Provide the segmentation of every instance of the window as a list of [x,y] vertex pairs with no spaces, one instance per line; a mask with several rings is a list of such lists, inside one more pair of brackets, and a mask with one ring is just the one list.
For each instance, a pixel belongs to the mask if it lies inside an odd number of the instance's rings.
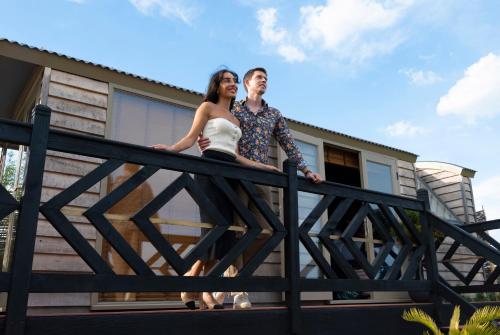
[[[308,252],[301,243],[299,248],[300,258],[301,277],[309,278],[321,278],[321,272]],[[321,195],[303,192],[299,192],[298,196],[299,212],[299,226],[304,221],[314,207],[318,204],[321,199]],[[305,141],[295,140],[296,145],[298,146],[305,160],[308,164],[308,167],[314,172],[319,172],[318,165],[318,149],[316,145],[304,142]],[[321,223],[319,219],[310,230],[310,234],[318,234],[321,229]],[[319,246],[319,240],[316,236],[311,239]]]
[[[194,115],[194,110],[189,108],[117,90],[113,95],[113,99],[111,127],[108,138],[129,143],[147,146],[157,143],[172,144],[179,140],[190,129]],[[193,210],[195,203],[184,191],[160,210],[160,216],[165,217],[195,221],[199,220],[198,210]],[[148,180],[154,195],[162,191],[165,186],[169,184],[181,174],[173,171],[159,171]],[[200,156],[198,149],[194,146],[183,153]]]
[[[193,109],[119,90],[115,90],[113,94],[111,119],[107,137],[113,140],[147,146],[157,143],[172,144],[178,140],[188,131],[191,126],[194,113]],[[106,213],[112,217],[111,222],[118,231],[153,270],[156,274],[168,276],[177,275],[135,225],[127,219],[140,210],[179,176],[180,172],[160,170],[116,204]],[[184,255],[190,251],[198,241],[201,229],[188,224],[192,222],[199,222],[199,215],[198,206],[184,189],[167,203],[150,219],[156,227],[165,237],[179,254]],[[144,301],[163,301],[167,300],[176,301],[180,299],[178,293],[108,293],[99,295],[99,302]],[[141,168],[141,166],[127,163],[114,172],[108,180],[107,193],[111,192]],[[130,274],[134,273],[118,254],[103,240],[102,251],[103,256],[118,274]],[[183,153],[200,156],[196,146]]]
[[393,193],[392,175],[391,170],[391,166],[367,160],[366,163],[368,182],[367,188],[371,190],[387,193]]

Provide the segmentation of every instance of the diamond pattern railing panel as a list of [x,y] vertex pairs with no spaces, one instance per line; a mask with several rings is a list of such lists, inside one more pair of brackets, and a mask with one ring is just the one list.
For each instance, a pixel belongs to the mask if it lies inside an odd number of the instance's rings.
[[[188,173],[183,173],[141,209],[130,218],[142,232],[159,253],[179,276],[185,274],[196,261],[202,257],[207,251],[229,227],[233,222],[227,222]],[[108,176],[122,165],[124,161],[110,159],[41,206],[40,211],[90,267],[98,274],[114,273],[108,265],[84,237],[80,234],[63,213],[63,208],[85,191]],[[155,213],[183,190],[186,190],[198,206],[206,211],[216,224],[183,258],[150,220]],[[141,258],[106,217],[106,212],[158,171],[157,167],[145,166],[83,213],[90,223],[94,225],[104,238],[137,274],[150,276],[154,275],[150,265]],[[224,178],[215,176],[211,180],[224,193],[246,225],[244,234],[230,251],[207,275],[218,277],[250,246],[261,232],[262,228],[254,215],[242,203],[233,189]],[[259,197],[252,183],[241,179],[240,183],[250,198],[260,210],[271,228],[270,237],[253,257],[240,271],[240,276],[250,276],[282,240],[286,232],[283,225],[264,200]]]
[[[485,285],[494,286],[500,275],[500,253],[497,247],[498,242],[494,240],[482,230],[482,227],[492,229],[496,228],[496,226],[486,222],[481,224],[477,224],[458,226],[438,222],[435,217],[434,219],[439,226],[445,228],[445,233],[439,239],[437,244],[438,251],[445,253],[440,263],[454,275],[454,279],[453,287],[459,287],[459,290],[464,290],[468,287],[481,285],[481,281]],[[466,239],[460,232],[465,231],[477,234],[477,238],[472,239],[473,235],[468,234]],[[484,268],[487,265],[494,270],[488,271]],[[444,282],[450,282],[451,278],[447,280],[441,277]],[[485,254],[483,250],[487,251]]]
[[[299,228],[300,239],[326,278],[337,278],[360,279],[359,271],[364,272],[368,278],[373,279],[408,280],[415,279],[418,267],[424,255],[425,248],[421,234],[415,227],[415,223],[405,214],[404,208],[397,206],[389,206],[374,199],[370,201],[361,201],[351,198],[326,193]],[[329,215],[328,219],[322,227],[318,237],[321,242],[320,246],[313,242],[310,235],[311,228],[326,211]],[[369,222],[372,230],[377,235],[376,239],[359,237],[360,232],[365,232],[365,226]],[[364,248],[367,241],[377,245],[373,257],[370,261]],[[330,260],[324,255],[324,249],[328,252]],[[353,259],[347,261],[346,256]]]

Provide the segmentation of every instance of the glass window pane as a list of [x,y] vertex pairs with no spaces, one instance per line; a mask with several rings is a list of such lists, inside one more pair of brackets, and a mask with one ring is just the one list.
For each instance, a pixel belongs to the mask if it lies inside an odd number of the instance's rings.
[[[303,245],[301,243],[299,251],[301,274],[301,276],[308,278],[321,278],[321,273],[310,255]],[[299,226],[303,222],[312,210],[321,199],[320,195],[303,192],[299,192],[298,196],[299,210]],[[318,151],[316,145],[311,144],[298,140],[295,141],[308,165],[311,170],[315,172],[319,171]],[[321,228],[320,220],[318,220],[309,232],[316,234],[320,232]],[[312,240],[319,246],[319,241],[317,237],[312,237]]]
[[367,160],[367,169],[368,185],[368,189],[382,192],[387,193],[393,193],[392,184],[391,166],[383,164],[370,161]]

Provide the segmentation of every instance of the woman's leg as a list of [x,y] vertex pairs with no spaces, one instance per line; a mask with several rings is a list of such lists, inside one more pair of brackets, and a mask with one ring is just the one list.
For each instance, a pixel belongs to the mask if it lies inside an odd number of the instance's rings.
[[[201,308],[207,307],[209,309],[222,309],[225,307],[215,299],[212,292],[202,292],[200,303]],[[212,267],[215,266],[216,262],[215,260],[212,260],[205,262],[203,267],[203,271],[205,275],[209,272]]]
[[[196,292],[181,292],[180,295],[182,302],[190,309],[194,310],[195,308],[195,301],[199,299],[200,293]],[[197,260],[193,265],[189,271],[184,274],[184,276],[199,276],[204,266],[204,264],[201,260]]]

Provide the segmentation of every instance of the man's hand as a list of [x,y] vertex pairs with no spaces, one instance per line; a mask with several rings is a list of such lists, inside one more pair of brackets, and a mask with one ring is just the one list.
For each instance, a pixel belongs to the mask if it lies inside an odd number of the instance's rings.
[[210,141],[209,138],[205,137],[202,135],[201,134],[198,138],[198,147],[200,151],[201,152],[202,152],[210,145]]
[[263,164],[261,163],[256,167],[260,168],[275,172],[283,172],[280,169],[272,165],[267,164]]
[[315,173],[310,170],[309,169],[305,175],[306,178],[310,180],[314,183],[318,184],[322,182],[323,180],[321,176],[317,173]]

